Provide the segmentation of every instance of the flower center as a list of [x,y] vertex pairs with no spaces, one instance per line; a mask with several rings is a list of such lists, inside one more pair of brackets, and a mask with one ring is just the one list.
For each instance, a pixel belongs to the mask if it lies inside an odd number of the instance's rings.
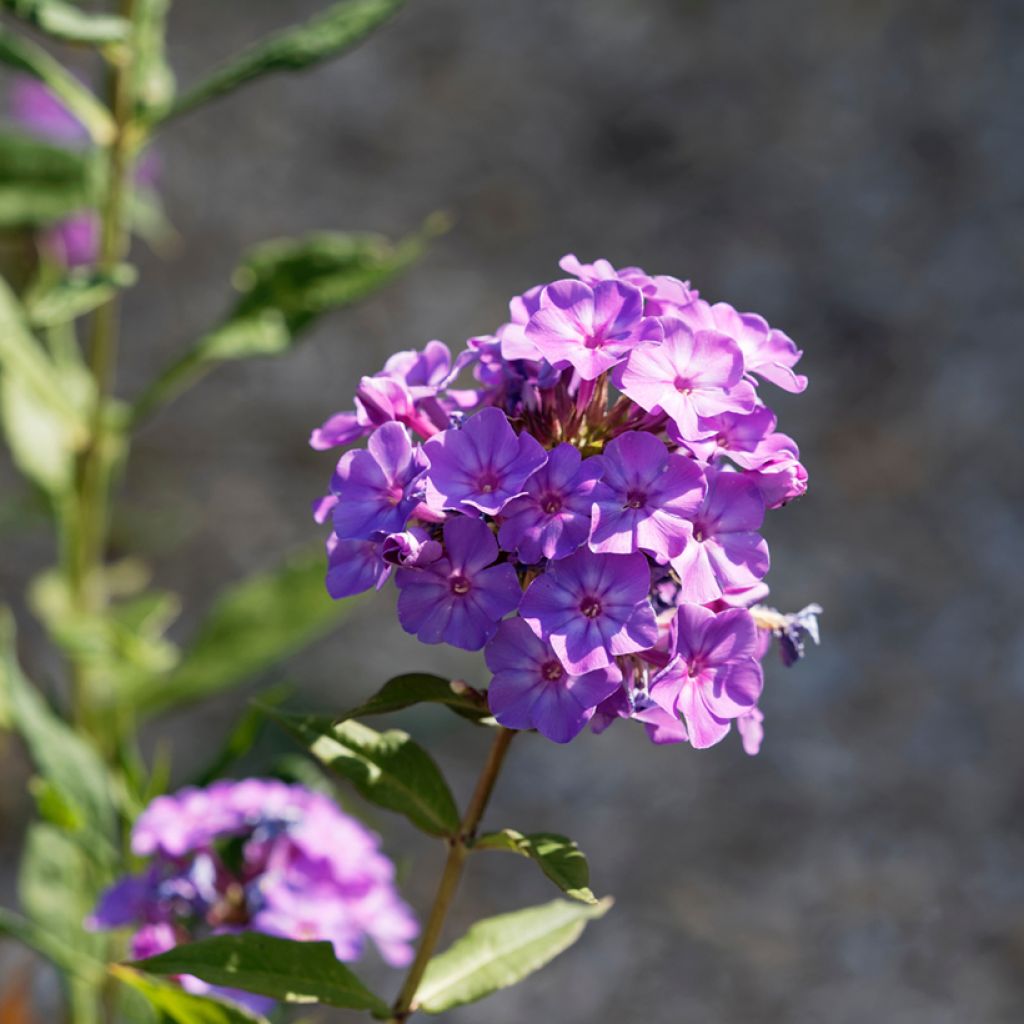
[[488,494],[492,493],[497,489],[499,481],[496,475],[492,472],[486,472],[478,478],[478,489],[481,493]]
[[602,612],[602,605],[600,600],[593,596],[586,596],[582,601],[580,605],[580,610],[584,616],[590,619],[596,619]]
[[544,680],[551,682],[555,682],[563,678],[565,674],[563,666],[556,660],[549,660],[542,665],[541,670],[541,675]]
[[682,377],[677,377],[674,382],[674,386],[677,391],[682,394],[687,395],[691,393],[693,386],[692,380]]
[[550,493],[543,496],[541,503],[543,511],[548,514],[555,514],[562,510],[562,500],[560,496],[554,493]]
[[390,505],[397,506],[404,496],[404,490],[399,484],[394,484],[387,490],[387,500]]
[[602,346],[605,340],[601,333],[587,336],[584,342],[585,347],[592,350],[599,348]]
[[450,591],[457,596],[464,596],[471,590],[471,582],[463,574],[455,574],[449,578]]
[[647,497],[644,492],[636,490],[632,490],[627,493],[625,502],[623,506],[624,509],[632,509],[637,510],[643,508],[647,502]]

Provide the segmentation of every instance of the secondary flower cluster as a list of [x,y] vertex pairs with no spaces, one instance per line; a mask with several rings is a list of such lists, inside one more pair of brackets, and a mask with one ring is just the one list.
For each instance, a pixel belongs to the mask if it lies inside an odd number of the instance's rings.
[[[150,859],[146,871],[120,879],[102,895],[89,923],[95,930],[134,925],[132,955],[140,959],[208,935],[250,930],[294,939],[331,941],[338,959],[351,962],[362,954],[367,937],[372,939],[387,962],[398,967],[410,962],[418,924],[394,888],[394,865],[378,848],[377,838],[323,795],[275,780],[220,781],[207,788],[186,788],[173,795],[157,797],[136,821],[132,836],[133,854]],[[221,994],[261,1011],[273,1002],[249,994],[217,990]],[[210,991],[201,980],[187,976],[181,981],[190,991]]]
[[490,708],[499,722],[511,728],[535,728],[558,743],[572,739],[589,721],[598,731],[620,716],[640,720],[654,741],[710,746],[723,738],[736,720],[747,750],[755,752],[760,740],[761,656],[777,622],[754,618],[748,608],[767,594],[768,548],[759,531],[766,512],[804,493],[808,480],[794,440],[776,430],[776,417],[758,395],[762,381],[799,393],[807,381],[792,369],[802,354],[790,339],[759,316],[704,301],[686,282],[600,261],[586,266],[570,255],[559,264],[570,277],[533,288],[510,301],[510,319],[492,335],[471,338],[455,360],[441,341],[394,355],[377,375],[361,378],[353,410],[337,414],[312,433],[311,446],[323,450],[369,437],[367,445],[341,455],[327,496],[313,506],[317,521],[329,521],[327,588],[338,599],[396,579],[400,625],[422,641],[486,651]]

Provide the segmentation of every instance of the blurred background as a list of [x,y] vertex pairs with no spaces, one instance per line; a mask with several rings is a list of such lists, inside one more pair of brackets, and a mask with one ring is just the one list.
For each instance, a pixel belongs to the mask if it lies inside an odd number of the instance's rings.
[[[303,76],[270,78],[183,120],[157,140],[165,204],[183,242],[171,259],[136,250],[143,280],[126,296],[121,392],[130,395],[224,312],[239,250],[270,237],[324,227],[406,233],[437,208],[452,212],[456,224],[409,273],[357,309],[330,317],[288,358],[230,365],[161,413],[139,438],[128,471],[114,545],[142,553],[191,609],[173,634],[185,638],[217,589],[317,537],[307,507],[325,488],[334,460],[305,447],[309,430],[350,402],[359,375],[376,371],[390,352],[440,338],[453,347],[505,320],[508,297],[558,274],[564,252],[691,279],[705,297],[761,313],[803,346],[810,387],[801,397],[768,388],[782,428],[799,441],[812,483],[808,496],[768,518],[774,604],[786,610],[821,602],[823,643],[792,671],[769,661],[764,751],[748,759],[734,736],[710,752],[655,747],[626,723],[562,749],[531,735],[516,742],[487,820],[495,827],[565,831],[590,855],[594,891],[617,896],[615,911],[544,972],[486,1003],[449,1014],[452,1021],[675,1024],[679,1021],[920,1024],[1009,1023],[1024,1019],[1024,630],[1024,549],[1021,99],[1024,94],[1024,8],[1010,0],[802,4],[789,0],[523,0],[420,0],[351,56]],[[331,636],[261,682],[293,681],[296,707],[342,708],[401,671],[423,669],[485,683],[480,657],[419,645],[397,627],[392,587],[359,606]],[[313,2],[175,0],[170,59],[186,85],[244,43],[320,7]],[[549,898],[545,881],[524,861],[474,859],[448,930],[452,938],[477,917]],[[464,800],[488,742],[482,732],[430,708],[400,721],[430,744]],[[179,774],[209,753],[240,713],[237,693],[165,719],[146,739],[172,742]],[[0,745],[0,901],[13,900],[12,866],[29,806],[18,748]],[[443,853],[402,821],[371,818],[411,875],[404,891],[419,909],[428,905]],[[54,557],[43,522],[0,534],[0,594],[15,604],[28,579]],[[40,677],[57,674],[26,633],[25,655]],[[290,747],[268,734],[253,766]],[[25,487],[0,460],[0,495]]]

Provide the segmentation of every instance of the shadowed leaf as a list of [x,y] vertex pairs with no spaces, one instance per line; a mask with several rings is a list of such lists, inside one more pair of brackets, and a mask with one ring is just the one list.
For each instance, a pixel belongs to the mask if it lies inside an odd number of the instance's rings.
[[574,841],[564,836],[550,833],[536,833],[525,835],[513,829],[504,829],[498,832],[481,835],[474,844],[473,849],[506,851],[519,854],[536,862],[546,876],[568,896],[587,904],[596,904],[597,901],[589,887],[589,867],[585,856]]

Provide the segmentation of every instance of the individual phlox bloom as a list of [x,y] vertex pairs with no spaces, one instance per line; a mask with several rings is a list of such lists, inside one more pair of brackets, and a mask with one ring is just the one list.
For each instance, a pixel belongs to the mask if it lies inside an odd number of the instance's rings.
[[746,474],[717,470],[710,466],[706,471],[708,490],[704,502],[694,517],[692,533],[681,553],[672,559],[671,564],[679,579],[681,600],[704,605],[719,598],[729,589],[743,590],[756,584],[767,574],[770,564],[767,544],[758,532],[765,514],[764,502],[756,484]]
[[722,302],[711,305],[698,299],[677,314],[695,331],[712,330],[726,334],[737,342],[743,354],[746,372],[755,374],[789,392],[798,393],[806,389],[807,377],[794,373],[792,369],[803,353],[790,338],[779,330],[770,328],[765,319],[756,314],[738,312],[730,304]]
[[411,443],[407,430],[400,423],[385,423],[371,434],[367,449],[348,451],[340,459],[332,481],[331,491],[339,499],[332,513],[333,528],[339,539],[364,539],[402,530],[407,523],[410,513],[420,500],[422,489],[417,487],[426,463]]
[[509,305],[510,321],[499,328],[497,332],[500,356],[507,361],[525,360],[538,361],[543,358],[541,351],[526,335],[526,327],[531,317],[540,308],[540,298],[544,286],[537,285],[511,300]]
[[783,433],[773,433],[762,445],[763,452],[768,456],[755,471],[748,474],[759,488],[767,508],[772,509],[777,508],[806,493],[808,482],[807,470],[799,460],[799,450],[795,441]]
[[503,509],[498,538],[502,549],[516,552],[521,562],[528,564],[538,562],[541,558],[558,559],[566,557],[586,542],[590,530],[592,497],[595,484],[601,472],[600,464],[593,459],[583,461],[579,449],[564,442],[549,452],[547,462],[526,481],[524,494],[511,500]]
[[617,269],[607,260],[599,259],[590,264],[584,264],[573,254],[568,254],[559,261],[560,268],[592,286],[601,281],[617,279],[639,288],[644,297],[644,316],[661,316],[673,313],[677,309],[690,303],[696,298],[696,293],[691,290],[689,283],[670,276],[662,275],[650,276],[641,268],[633,266]]
[[395,577],[399,589],[398,614],[402,627],[425,643],[446,643],[468,650],[479,650],[495,632],[501,619],[518,607],[522,594],[515,569],[509,563],[493,564],[498,555],[498,546],[492,533],[482,521],[457,515],[443,523],[444,556],[422,569],[400,569]]
[[547,461],[547,454],[539,443],[527,433],[516,434],[504,413],[495,408],[485,408],[467,420],[460,430],[449,429],[428,441],[422,449],[430,465],[425,478],[427,503],[434,508],[497,514],[511,498],[523,493],[526,480]]
[[649,433],[631,432],[619,436],[606,445],[601,455],[593,457],[601,469],[601,479],[594,490],[593,517],[589,540],[590,549],[596,552],[625,554],[643,550],[663,563],[680,553],[692,531],[691,520],[702,504],[706,491],[704,475],[694,462],[682,455],[670,454],[661,440]]
[[486,662],[493,675],[488,691],[489,706],[497,721],[507,728],[520,729],[535,728],[552,741],[564,743],[573,739],[593,716],[595,708],[618,688],[622,678],[621,673],[614,663],[579,676],[567,671],[549,643],[538,637],[523,619],[516,617],[503,622],[485,650]]
[[756,756],[759,752],[764,738],[764,728],[763,724],[764,716],[760,709],[755,706],[735,720],[744,751],[751,756]]
[[616,375],[616,382],[626,396],[648,411],[661,410],[673,420],[682,438],[689,440],[710,436],[714,431],[700,424],[701,418],[713,417],[724,412],[750,412],[756,404],[756,394],[752,385],[743,379],[743,357],[736,342],[722,333],[702,330],[695,332],[674,316],[659,319],[663,339],[646,340],[630,352],[628,361]]
[[522,600],[520,614],[538,636],[549,641],[565,668],[573,674],[580,675],[606,667],[615,657],[652,648],[659,638],[657,622],[648,598],[651,580],[646,556],[638,553],[626,555],[596,554],[583,547],[566,558],[550,564],[545,572],[531,583]]
[[579,281],[565,280],[548,285],[541,294],[539,307],[530,318],[524,334],[553,366],[571,365],[582,380],[593,380],[622,361],[640,339],[643,299],[638,288],[618,280],[600,281],[592,287]]
[[761,667],[755,657],[758,630],[750,613],[742,609],[732,609],[717,613],[696,605],[685,604],[677,612],[675,639],[676,657],[651,680],[650,697],[668,712],[683,716],[690,742],[696,748],[706,748],[719,742],[729,731],[731,721],[749,712],[755,706],[763,687]]
[[328,561],[328,571],[326,577],[326,587],[331,597],[338,599],[364,592],[372,587],[379,589],[389,578],[393,567],[383,560],[382,543],[379,539],[339,539],[333,532],[327,541]]
[[724,413],[700,421],[701,428],[713,429],[714,433],[707,438],[685,441],[672,424],[668,431],[670,438],[687,447],[701,463],[719,462],[725,458],[744,469],[756,469],[776,458],[776,450],[771,441],[776,424],[776,417],[770,409],[762,405],[757,407],[750,413]]

